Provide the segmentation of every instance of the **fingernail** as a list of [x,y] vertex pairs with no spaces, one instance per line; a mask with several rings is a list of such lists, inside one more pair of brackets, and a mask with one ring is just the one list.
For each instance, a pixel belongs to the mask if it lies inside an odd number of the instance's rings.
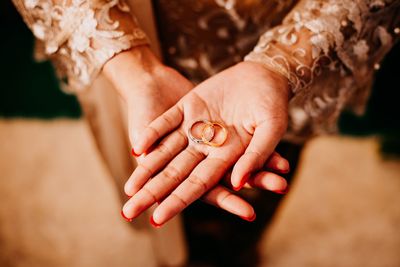
[[153,216],[150,217],[150,222],[152,226],[156,228],[160,228],[162,225],[163,224],[159,224],[154,221]]
[[134,149],[132,148],[131,152],[134,157],[139,157],[140,155],[135,153]]
[[287,169],[286,167],[285,173],[289,173],[291,169],[290,170],[290,166],[288,163]]
[[282,194],[287,194],[289,191],[289,186],[287,186],[284,190],[280,190],[274,191],[275,193]]
[[252,222],[256,219],[256,213],[254,213],[252,217],[244,217],[240,216],[241,218],[247,221]]
[[240,185],[237,187],[233,186],[233,190],[235,191],[239,191],[242,187],[242,185]]
[[128,222],[132,222],[133,220],[133,218],[130,218],[126,217],[122,209],[121,211],[121,216]]
[[287,165],[285,161],[282,160],[277,163],[277,168],[281,170],[285,170],[287,169]]
[[240,185],[236,187],[234,185],[233,188],[236,192],[237,191],[241,190],[242,188],[245,184],[249,178],[250,176],[250,174],[248,174],[244,176],[241,181]]

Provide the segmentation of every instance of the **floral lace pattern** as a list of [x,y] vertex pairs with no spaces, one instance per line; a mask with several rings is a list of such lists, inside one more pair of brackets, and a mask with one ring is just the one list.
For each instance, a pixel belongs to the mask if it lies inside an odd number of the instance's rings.
[[[159,21],[160,34],[167,62],[193,80],[198,82],[241,60],[253,47],[260,35],[259,42],[245,60],[258,62],[286,77],[294,94],[290,104],[290,120],[287,139],[300,142],[311,135],[336,131],[336,120],[343,109],[351,109],[357,113],[361,113],[368,97],[374,73],[384,56],[391,48],[399,36],[400,0],[245,0],[214,0],[206,1],[184,0],[154,0]],[[147,38],[130,17],[111,18],[110,11],[115,11],[119,14],[126,14],[130,9],[119,0],[13,0],[25,20],[42,44],[43,50],[53,61],[61,76],[68,79],[69,88],[79,89],[88,86],[100,70],[104,63],[115,54],[133,46],[147,43]]]
[[287,78],[294,95],[291,102],[288,138],[299,140],[303,137],[324,132],[332,132],[337,130],[336,122],[339,115],[342,110],[351,106],[355,112],[361,112],[367,98],[373,77],[374,70],[399,36],[400,8],[400,1],[385,0],[357,0],[353,1],[339,0],[304,0],[299,3],[284,20],[282,24],[268,31],[262,35],[256,48],[244,59],[261,63],[271,70],[281,74]]
[[159,33],[164,53],[164,57],[167,63],[181,72],[195,82],[200,82],[228,67],[243,60],[243,57],[253,49],[261,35],[270,28],[280,23],[285,16],[293,7],[297,1],[293,0],[214,0],[201,1],[195,0],[156,0],[154,4],[159,24]]
[[44,54],[52,59],[56,66],[57,71],[63,81],[66,81],[66,90],[79,90],[88,87],[106,62],[117,53],[135,46],[147,43],[147,36],[136,25],[134,21],[124,21],[131,26],[123,28],[120,21],[111,19],[111,10],[121,14],[129,12],[129,7],[120,0],[58,0],[54,2],[47,0],[13,0],[25,20],[37,39],[43,42]]

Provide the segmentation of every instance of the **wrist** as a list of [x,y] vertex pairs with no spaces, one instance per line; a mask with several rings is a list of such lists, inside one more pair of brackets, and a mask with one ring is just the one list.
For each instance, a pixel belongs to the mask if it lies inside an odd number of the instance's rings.
[[269,68],[263,64],[255,61],[245,61],[238,63],[238,64],[246,68],[250,68],[250,71],[259,75],[263,75],[268,77],[268,79],[271,79],[276,86],[277,90],[279,90],[289,101],[293,96],[293,94],[290,88],[288,79],[283,75],[280,73],[273,70]]
[[136,86],[132,86],[140,79],[149,79],[156,70],[157,69],[163,66],[159,59],[152,52],[148,45],[143,45],[121,52],[107,62],[104,66],[102,72],[108,80],[110,80],[120,95],[125,99],[127,99],[130,92],[136,88]]

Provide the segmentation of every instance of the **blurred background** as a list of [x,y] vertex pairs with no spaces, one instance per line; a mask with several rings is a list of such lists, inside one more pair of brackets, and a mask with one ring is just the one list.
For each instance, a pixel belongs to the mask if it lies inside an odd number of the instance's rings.
[[[145,231],[136,231],[120,218],[120,204],[115,187],[106,168],[97,151],[88,126],[85,121],[76,98],[61,92],[49,62],[35,62],[32,55],[33,37],[9,1],[1,1],[0,6],[0,187],[0,266],[156,266],[151,240],[151,234]],[[400,62],[400,48],[398,44],[386,58],[377,74],[376,81],[366,114],[362,118],[344,113],[340,121],[341,135],[316,138],[307,144],[302,154],[295,181],[271,226],[264,233],[260,248],[262,256],[262,266],[382,266],[393,267],[400,266],[400,130],[399,107],[397,93]]]

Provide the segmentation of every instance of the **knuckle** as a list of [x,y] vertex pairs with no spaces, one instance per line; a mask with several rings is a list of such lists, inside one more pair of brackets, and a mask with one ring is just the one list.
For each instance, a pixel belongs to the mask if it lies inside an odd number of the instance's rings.
[[161,153],[167,154],[171,157],[173,157],[174,156],[171,151],[169,147],[163,143],[160,143],[158,147],[158,151]]
[[221,158],[217,158],[213,157],[215,158],[210,158],[210,160],[213,160],[215,162],[219,165],[220,165],[221,168],[225,169],[231,164],[225,159]]
[[249,156],[251,156],[251,158],[255,168],[258,169],[259,169],[264,166],[263,165],[265,156],[260,153],[261,152],[255,151],[247,151],[245,154]]
[[192,157],[197,160],[198,160],[202,159],[200,157],[196,152],[191,149],[187,149],[186,152]]
[[149,125],[151,126],[148,126],[148,131],[149,131],[154,135],[156,139],[159,139],[161,136],[157,129],[156,130],[153,126]]
[[230,194],[229,192],[224,192],[226,193],[222,194],[221,198],[219,199],[218,203],[221,207],[224,206],[224,202],[225,204],[228,198],[229,198]]
[[140,169],[138,170],[142,169],[145,174],[146,172],[146,174],[151,176],[153,173],[153,172],[150,168],[143,164],[138,163],[140,164],[137,166],[137,169]]
[[201,188],[204,192],[208,191],[209,187],[208,187],[206,182],[201,178],[195,175],[193,175],[188,178],[188,182],[189,182],[194,185],[200,187],[201,187]]
[[157,198],[155,193],[149,189],[145,187],[142,188],[144,194],[148,195],[151,199],[152,197],[153,202],[157,202],[158,200],[158,198]]
[[177,199],[183,206],[184,207],[186,207],[190,204],[181,197],[175,193],[171,193],[171,196]]
[[181,140],[186,143],[188,142],[188,137],[180,130],[177,131],[177,132],[179,135]]
[[199,155],[197,155],[197,153],[191,149],[187,149],[186,152],[192,157],[197,160],[200,160],[201,159]]
[[168,166],[163,172],[163,175],[170,180],[175,184],[181,183],[180,176],[181,178],[180,173],[176,168],[172,166]]
[[173,121],[174,121],[172,117],[171,119],[171,116],[167,113],[168,114],[164,114],[161,118],[166,122],[168,126],[172,126],[173,125]]

